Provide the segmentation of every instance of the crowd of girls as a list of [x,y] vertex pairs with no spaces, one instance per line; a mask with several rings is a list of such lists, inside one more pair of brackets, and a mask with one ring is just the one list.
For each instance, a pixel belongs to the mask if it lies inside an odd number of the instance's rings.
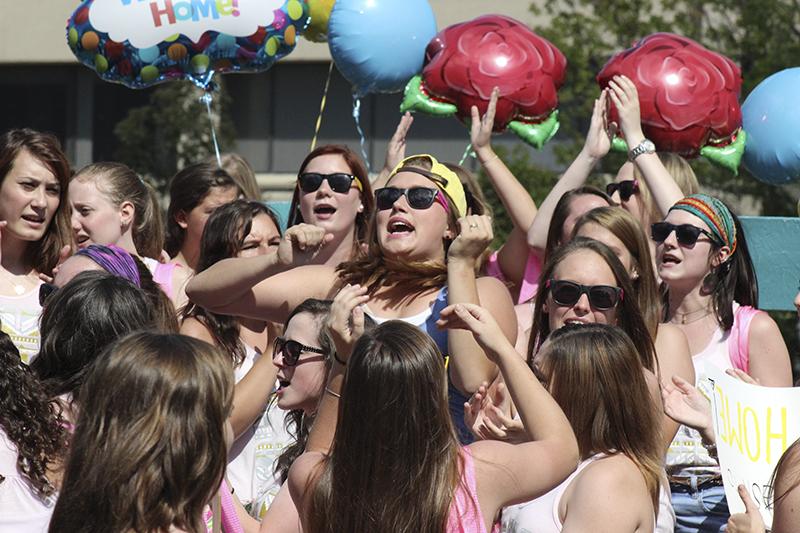
[[[595,101],[585,145],[539,207],[491,147],[497,91],[483,117],[473,108],[470,135],[477,160],[514,226],[498,250],[490,250],[493,222],[478,182],[468,170],[428,154],[406,154],[413,118],[403,116],[388,146],[385,169],[372,181],[361,158],[344,145],[321,145],[300,162],[287,227],[261,200],[253,169],[236,154],[188,165],[171,178],[165,215],[153,188],[126,165],[106,161],[72,171],[55,137],[31,130],[11,130],[0,139],[0,532],[341,532],[673,532],[764,532],[756,506],[742,490],[747,513],[729,515],[706,396],[709,364],[758,387],[792,386],[789,353],[774,321],[758,307],[758,286],[743,227],[725,202],[703,193],[691,167],[677,155],[652,152],[642,132],[636,87],[621,75]],[[774,532],[798,531],[800,500],[800,443],[789,447],[773,473]],[[604,192],[585,183],[619,131],[632,151]],[[607,123],[608,106],[618,110],[619,123]]]

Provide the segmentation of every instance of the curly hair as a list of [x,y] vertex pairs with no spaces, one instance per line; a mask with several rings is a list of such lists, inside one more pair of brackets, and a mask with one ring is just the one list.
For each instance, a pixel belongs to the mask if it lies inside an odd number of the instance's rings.
[[[20,359],[17,349],[7,334],[0,331],[0,425],[10,441],[18,449],[17,465],[19,470],[39,496],[46,497],[55,493],[55,488],[47,477],[48,466],[64,455],[66,448],[66,434],[60,412],[56,403],[50,402],[44,389],[33,373]],[[0,484],[4,479],[0,475]]]

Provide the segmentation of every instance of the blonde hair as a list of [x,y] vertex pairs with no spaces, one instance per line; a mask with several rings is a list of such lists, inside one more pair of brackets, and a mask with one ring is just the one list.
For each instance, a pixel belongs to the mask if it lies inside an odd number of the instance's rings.
[[[669,152],[658,152],[657,155],[668,172],[685,196],[700,192],[700,186],[697,178],[692,168],[684,158],[677,154]],[[634,165],[634,178],[637,182],[641,201],[649,222],[661,221],[667,214],[660,211],[647,185],[643,175],[636,165]]]
[[[244,198],[250,200],[261,201],[261,195],[260,188],[257,182],[254,170],[247,160],[239,154],[233,153],[225,153],[221,155],[221,168],[229,174],[241,191]],[[209,163],[216,163],[216,157],[209,159]]]
[[593,223],[609,231],[620,240],[631,255],[633,263],[632,267],[638,276],[631,275],[631,280],[633,287],[633,294],[629,295],[636,299],[646,325],[651,337],[655,338],[660,320],[663,314],[662,307],[662,300],[657,284],[651,256],[649,243],[639,221],[627,211],[619,207],[610,206],[596,208],[587,212],[576,222],[573,232],[573,237],[578,234],[582,227]]
[[134,207],[135,212],[132,227],[132,238],[138,254],[154,259],[159,259],[164,245],[164,228],[158,199],[155,189],[144,181],[138,174],[124,164],[112,162],[101,162],[88,165],[74,175],[71,181],[79,181],[83,182],[93,180],[98,191],[107,197],[118,208],[123,202],[130,202]]

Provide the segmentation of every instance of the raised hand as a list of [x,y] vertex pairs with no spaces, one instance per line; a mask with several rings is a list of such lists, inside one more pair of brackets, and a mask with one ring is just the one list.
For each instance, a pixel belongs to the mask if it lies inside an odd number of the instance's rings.
[[471,113],[470,138],[473,150],[475,151],[480,161],[484,162],[493,156],[491,145],[491,138],[494,125],[494,121],[499,93],[499,89],[495,87],[492,92],[486,113],[481,118],[477,106],[471,106]]
[[405,158],[407,143],[407,136],[414,119],[410,113],[406,112],[402,117],[393,135],[388,144],[387,149],[384,170],[390,172]]
[[327,322],[328,328],[335,346],[338,359],[346,363],[349,359],[356,341],[363,334],[365,321],[364,312],[360,305],[364,303],[369,299],[365,286],[346,284],[334,298]]
[[458,219],[459,229],[459,234],[451,244],[448,250],[448,261],[462,261],[469,262],[474,266],[483,253],[492,241],[493,237],[492,223],[490,216],[480,215],[469,215]]
[[641,127],[641,116],[638,96],[638,92],[634,83],[627,77],[621,75],[613,77],[609,84],[609,97],[617,109],[620,121],[619,125],[628,144],[629,149],[632,149],[645,138]]
[[510,350],[513,354],[513,349],[492,315],[486,309],[474,304],[462,303],[448,306],[441,311],[437,326],[443,329],[460,329],[470,331],[476,341],[481,347],[492,362],[497,362],[500,353]]
[[521,421],[513,418],[507,414],[510,410],[511,402],[510,396],[504,383],[499,383],[491,393],[484,383],[465,405],[465,421],[475,436],[483,440],[500,440],[510,442],[522,442],[530,439]]
[[310,263],[322,247],[334,238],[333,234],[326,233],[324,229],[310,224],[299,224],[288,229],[280,243],[277,254],[280,264],[287,266],[297,266]]
[[590,125],[583,148],[583,152],[590,158],[594,160],[600,159],[608,153],[611,147],[611,142],[616,133],[617,127],[616,123],[608,124],[607,115],[609,96],[608,97],[609,89],[604,89],[598,98],[594,101],[594,105]]

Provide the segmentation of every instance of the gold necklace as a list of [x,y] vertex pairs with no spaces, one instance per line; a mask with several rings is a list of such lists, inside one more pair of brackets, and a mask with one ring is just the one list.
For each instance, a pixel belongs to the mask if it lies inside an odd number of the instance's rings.
[[[11,277],[13,276],[3,268],[0,267],[0,271],[7,280],[12,284],[14,293],[19,296],[23,295],[27,290],[25,286],[15,281],[15,277]],[[26,274],[22,279],[26,279],[30,274]]]
[[[679,319],[681,325],[691,324],[700,320],[712,314],[714,310],[704,309],[699,309],[694,311],[682,314],[675,311],[674,317]],[[687,317],[705,311],[705,313],[695,319],[687,320]]]

